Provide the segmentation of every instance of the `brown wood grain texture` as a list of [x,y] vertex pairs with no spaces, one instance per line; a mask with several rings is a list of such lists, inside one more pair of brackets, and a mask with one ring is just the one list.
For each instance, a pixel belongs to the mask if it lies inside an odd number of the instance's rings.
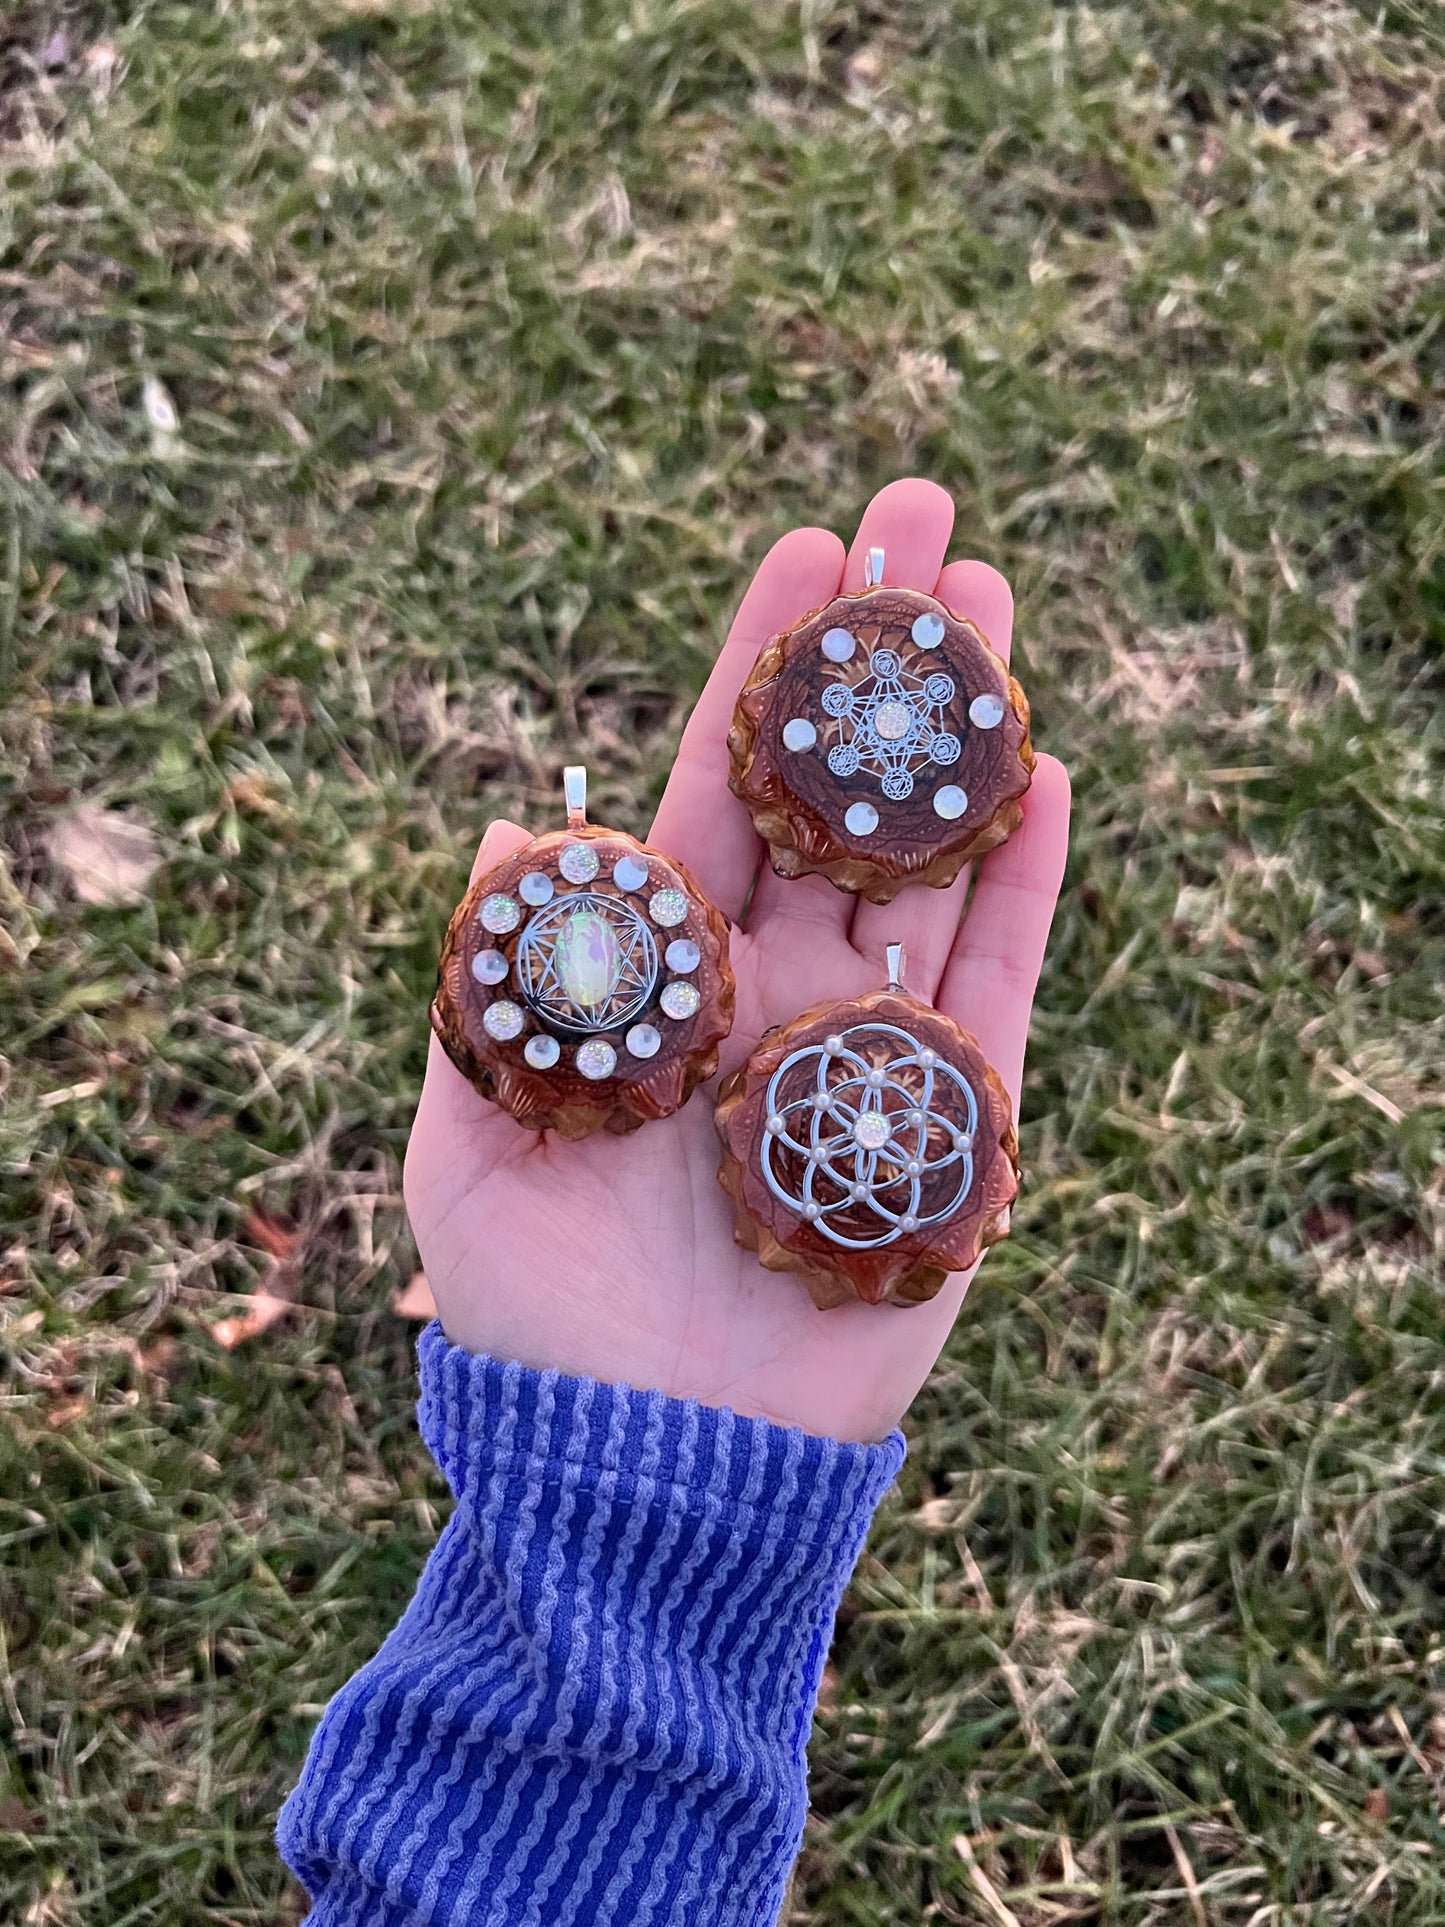
[[[602,1129],[621,1135],[676,1112],[717,1067],[719,1045],[732,1028],[736,986],[728,958],[728,925],[684,866],[620,832],[587,825],[542,835],[473,883],[451,918],[440,955],[438,988],[431,1014],[433,1027],[450,1060],[483,1096],[501,1105],[526,1127],[576,1140]],[[622,899],[645,918],[651,893],[680,888],[689,900],[685,921],[666,928],[652,927],[661,966],[652,1002],[613,1029],[596,1031],[617,1051],[617,1070],[605,1080],[589,1081],[571,1062],[581,1037],[559,1028],[526,1005],[515,984],[516,951],[533,912],[524,905],[518,928],[501,936],[485,932],[478,920],[480,905],[493,892],[515,896],[523,875],[541,870],[553,878],[556,902],[582,893]],[[685,936],[698,946],[702,958],[686,979],[700,991],[700,1007],[693,1016],[675,1021],[658,1010],[657,996],[674,975],[661,960],[668,943]],[[503,998],[523,1005],[528,1017],[522,1033],[510,1042],[497,1042],[482,1026],[488,1005]],[[582,887],[565,882],[556,867],[563,848],[576,842],[597,846],[599,874]],[[632,1059],[625,1046],[625,1031],[639,1021],[653,1024],[662,1036],[661,1048],[650,1060]],[[563,1047],[560,1061],[547,1071],[531,1068],[523,1054],[528,1039],[540,1032],[555,1036]],[[475,980],[472,961],[484,949],[499,949],[509,962],[508,979],[491,987]],[[647,866],[648,882],[637,891],[622,891],[612,880],[612,866],[627,855]]]
[[[779,876],[819,875],[876,903],[888,903],[910,882],[945,888],[971,859],[1002,843],[1022,822],[1021,800],[1034,768],[1026,694],[978,627],[922,591],[886,587],[840,595],[765,645],[739,696],[729,737],[731,788],[748,809]],[[828,750],[840,740],[840,724],[823,709],[823,692],[834,682],[856,687],[869,677],[873,652],[882,647],[900,653],[906,675],[946,674],[956,691],[945,707],[946,728],[960,740],[960,758],[949,766],[927,764],[916,772],[913,795],[899,801],[886,797],[873,770],[838,777],[828,766]],[[860,645],[851,661],[839,665],[824,656],[821,639],[833,628],[846,628]],[[957,819],[946,820],[934,810],[934,793],[944,784],[966,791],[967,808]],[[931,613],[943,620],[944,634],[938,646],[923,650],[911,637],[918,616]],[[800,717],[816,728],[816,744],[800,753],[783,745],[783,728]],[[1004,707],[1001,721],[993,728],[978,728],[969,719],[970,704],[991,695]],[[844,823],[848,808],[863,801],[877,808],[878,828],[858,836]]]
[[[950,1273],[969,1269],[988,1246],[1006,1236],[1020,1175],[1017,1139],[1009,1096],[974,1038],[946,1016],[892,988],[850,1002],[819,1004],[765,1036],[746,1064],[723,1082],[715,1118],[724,1151],[718,1177],[734,1208],[736,1242],[755,1252],[768,1270],[799,1273],[818,1307],[825,1309],[857,1299],[870,1303],[915,1303],[934,1297]],[[762,1174],[762,1144],[767,1125],[767,1090],[773,1074],[793,1052],[870,1020],[897,1025],[964,1075],[972,1088],[978,1109],[972,1182],[956,1209],[945,1220],[871,1249],[847,1250],[833,1243],[769,1188]],[[925,1177],[921,1216],[941,1207],[956,1179],[942,1172]]]

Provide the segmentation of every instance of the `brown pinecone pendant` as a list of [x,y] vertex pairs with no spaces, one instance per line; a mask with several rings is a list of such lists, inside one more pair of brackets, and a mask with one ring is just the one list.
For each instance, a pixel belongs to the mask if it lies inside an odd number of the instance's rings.
[[902,947],[890,945],[888,989],[851,1001],[816,1006],[764,1037],[746,1064],[724,1082],[715,1118],[724,1149],[719,1177],[736,1210],[735,1237],[770,1269],[800,1273],[817,1306],[824,1309],[850,1301],[916,1303],[934,1297],[949,1273],[969,1269],[987,1246],[1006,1236],[1019,1182],[1017,1139],[1008,1095],[971,1034],[901,989]]
[[765,646],[740,695],[730,733],[731,787],[748,808],[780,876],[820,874],[876,903],[888,903],[907,883],[950,884],[968,860],[1000,844],[1023,821],[1020,805],[1034,766],[1027,698],[978,627],[923,591],[882,586],[883,551],[870,550],[865,589],[838,597]]
[[735,996],[726,922],[682,865],[621,832],[590,826],[585,820],[586,771],[570,767],[565,774],[569,827],[538,838],[474,882],[453,915],[443,944],[432,1024],[449,1058],[483,1095],[506,1108],[522,1125],[576,1140],[602,1128],[620,1134],[675,1112],[717,1067],[719,1044],[731,1029]]

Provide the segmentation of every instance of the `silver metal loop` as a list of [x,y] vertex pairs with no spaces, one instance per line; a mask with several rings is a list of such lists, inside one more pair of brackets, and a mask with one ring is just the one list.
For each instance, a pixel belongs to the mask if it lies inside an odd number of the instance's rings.
[[586,826],[587,783],[587,772],[585,766],[565,766],[563,776],[568,829]]
[[887,989],[895,991],[902,989],[902,976],[906,960],[905,946],[900,943],[890,943],[886,947],[888,978]]
[[885,553],[883,547],[871,547],[868,551],[865,563],[864,582],[866,588],[872,589],[882,585]]

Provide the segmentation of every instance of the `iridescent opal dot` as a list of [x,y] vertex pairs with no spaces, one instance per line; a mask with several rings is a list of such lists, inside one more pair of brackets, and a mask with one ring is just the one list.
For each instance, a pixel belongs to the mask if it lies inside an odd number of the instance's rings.
[[664,927],[673,927],[683,922],[688,913],[688,899],[680,889],[665,888],[654,893],[649,900],[650,913],[655,922]]
[[855,1142],[861,1149],[872,1151],[881,1150],[888,1143],[892,1133],[888,1118],[880,1111],[862,1111],[853,1122],[852,1131]]
[[874,710],[873,725],[878,736],[886,741],[899,741],[908,736],[913,721],[911,712],[905,703],[894,701],[884,701]]
[[588,844],[573,843],[564,847],[558,862],[558,868],[567,881],[580,885],[589,882],[597,875],[600,865],[596,850]]
[[565,919],[554,943],[553,968],[564,992],[578,1007],[590,1011],[605,1003],[613,994],[621,974],[622,960],[618,940],[608,921],[593,909],[579,909]]
[[491,893],[483,900],[478,915],[478,920],[484,929],[493,934],[505,934],[516,928],[521,916],[520,908],[515,899],[504,893]]
[[499,1042],[510,1042],[520,1035],[525,1024],[525,1014],[521,1007],[509,1000],[498,1000],[489,1005],[483,1015],[483,1026],[489,1036]]
[[667,1016],[677,1021],[682,1021],[695,1015],[700,1007],[700,994],[693,984],[680,980],[667,984],[660,997],[660,1007]]

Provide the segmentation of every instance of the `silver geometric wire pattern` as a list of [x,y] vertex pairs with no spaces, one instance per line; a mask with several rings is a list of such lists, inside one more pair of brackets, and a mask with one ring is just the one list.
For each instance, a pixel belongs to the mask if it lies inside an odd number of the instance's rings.
[[[646,1008],[652,998],[660,972],[654,937],[641,915],[623,900],[583,890],[560,896],[529,920],[519,940],[515,958],[516,981],[524,998],[537,1014],[563,1030],[592,1034],[624,1025]],[[563,950],[585,947],[586,974],[565,954],[559,955],[559,939]]]
[[[868,1021],[789,1054],[773,1073],[768,1086],[760,1168],[770,1191],[833,1243],[851,1249],[874,1249],[951,1216],[966,1198],[973,1182],[973,1142],[978,1124],[978,1102],[965,1076],[900,1026]],[[931,1209],[922,1210],[925,1187],[931,1195]]]
[[829,683],[821,698],[823,710],[839,722],[839,740],[828,753],[828,766],[836,776],[847,778],[862,769],[879,775],[883,795],[900,802],[912,793],[916,773],[930,761],[943,767],[955,763],[961,754],[960,738],[945,728],[945,711],[955,694],[954,680],[943,673],[915,674],[904,670],[899,652],[881,647],[870,655],[869,674],[852,687],[842,682]]

